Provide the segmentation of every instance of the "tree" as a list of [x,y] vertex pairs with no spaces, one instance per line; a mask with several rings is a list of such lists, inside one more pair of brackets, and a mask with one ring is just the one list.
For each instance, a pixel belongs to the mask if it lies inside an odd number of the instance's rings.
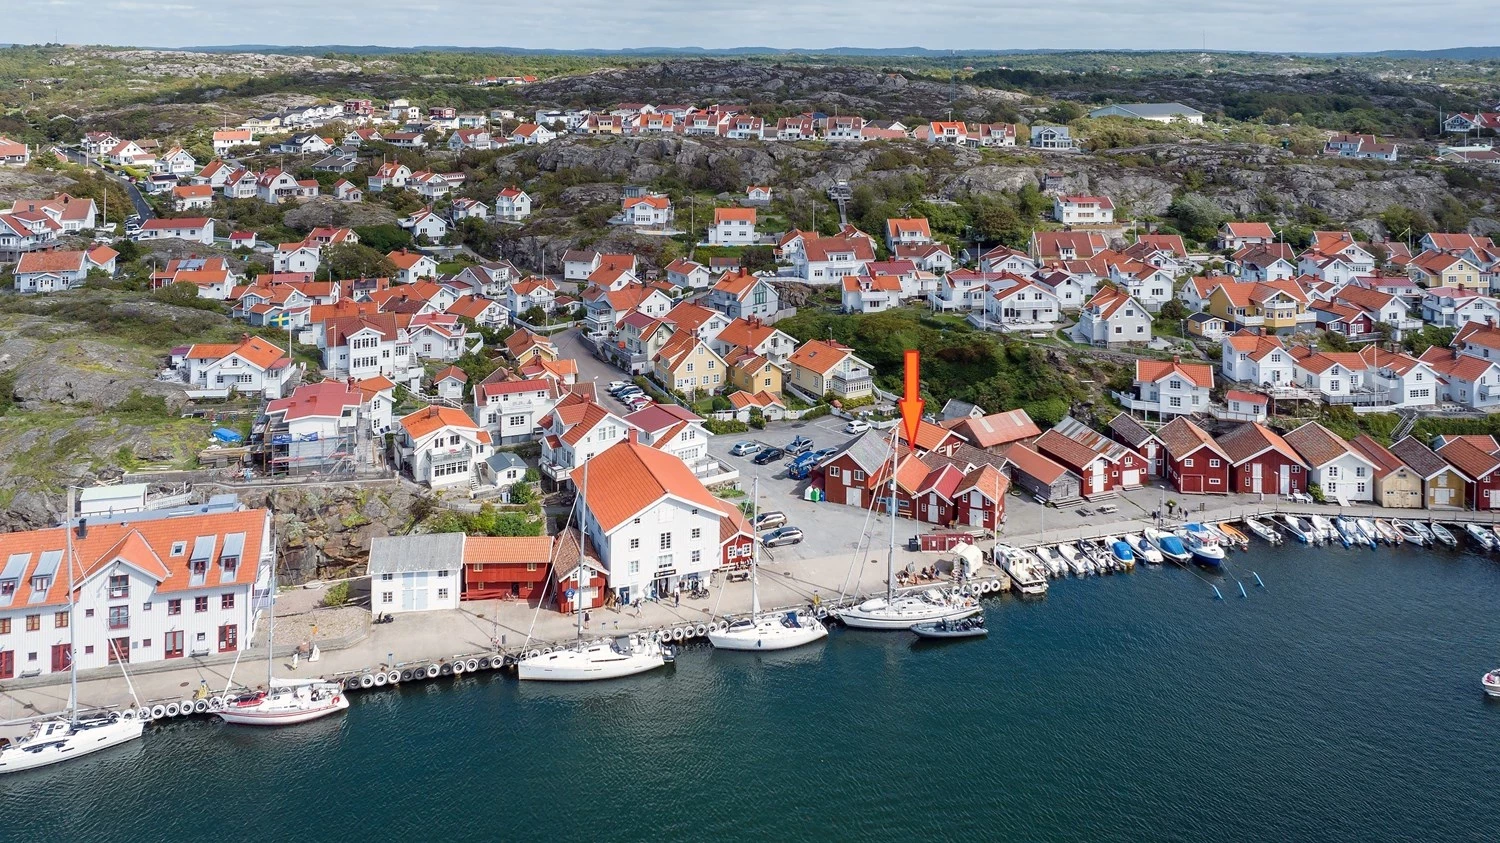
[[746,247],[741,255],[741,268],[751,272],[768,271],[774,272],[776,268],[776,261],[774,251],[770,246],[759,245]]
[[1176,222],[1178,228],[1192,238],[1199,241],[1208,241],[1213,239],[1221,225],[1228,219],[1229,215],[1210,199],[1200,194],[1190,193],[1175,199],[1168,209],[1168,216]]
[[359,227],[354,229],[362,244],[382,253],[386,253],[411,245],[411,238],[409,232],[393,224],[387,224]]
[[323,265],[327,267],[331,280],[339,280],[355,278],[390,277],[396,275],[396,268],[385,254],[363,243],[342,243],[325,248],[323,252]]
[[1393,204],[1377,217],[1390,237],[1398,239],[1410,238],[1416,240],[1420,239],[1432,230],[1432,220],[1424,213],[1409,206]]
[[522,320],[533,325],[543,325],[546,321],[546,313],[541,306],[535,305],[528,309],[522,313]]

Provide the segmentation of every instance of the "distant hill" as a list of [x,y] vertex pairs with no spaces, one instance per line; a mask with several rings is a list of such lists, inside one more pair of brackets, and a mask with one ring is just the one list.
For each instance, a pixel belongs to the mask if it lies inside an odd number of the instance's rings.
[[1454,60],[1487,60],[1500,58],[1500,47],[1463,47],[1432,50],[1390,50],[1367,54],[1352,54],[1355,55],[1368,55],[1392,58],[1439,59]]

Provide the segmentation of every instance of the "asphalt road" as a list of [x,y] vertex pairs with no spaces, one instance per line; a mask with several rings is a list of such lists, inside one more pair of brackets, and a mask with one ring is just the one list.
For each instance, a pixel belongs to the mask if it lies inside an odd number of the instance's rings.
[[[100,167],[101,171],[120,182],[131,201],[135,212],[143,221],[156,217],[155,213],[135,184],[131,182],[129,178]],[[69,160],[80,165],[99,167],[97,160],[85,156],[82,152],[72,149],[57,147]]]

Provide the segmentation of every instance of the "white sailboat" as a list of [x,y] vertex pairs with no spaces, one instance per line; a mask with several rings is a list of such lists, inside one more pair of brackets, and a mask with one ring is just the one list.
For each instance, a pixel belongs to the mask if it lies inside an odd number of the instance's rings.
[[[816,618],[791,611],[781,615],[762,615],[758,589],[758,562],[760,542],[756,540],[753,544],[751,567],[752,605],[750,616],[732,622],[727,629],[709,632],[708,639],[714,648],[730,650],[783,650],[805,645],[826,637],[829,633],[823,623]],[[752,491],[752,524],[758,508],[758,477]]]
[[221,719],[231,724],[259,726],[277,726],[292,725],[313,720],[347,709],[350,703],[340,684],[319,679],[297,680],[280,680],[273,676],[273,652],[275,621],[276,572],[274,558],[270,586],[270,611],[267,634],[267,683],[265,688],[228,700],[223,708],[216,712]]
[[[35,722],[28,734],[12,742],[0,744],[0,773],[18,772],[38,768],[81,757],[138,739],[142,736],[145,723],[138,714],[139,702],[134,708],[79,718],[77,708],[77,680],[75,623],[69,622],[70,691],[67,711],[55,717]],[[68,570],[68,612],[70,619],[75,609],[73,537],[74,490],[70,486],[67,497],[64,562]],[[124,671],[124,654],[116,652],[117,659]],[[76,529],[87,529],[81,522]]]
[[[577,642],[573,647],[527,657],[518,662],[518,678],[522,680],[543,681],[589,681],[627,677],[663,667],[672,656],[672,649],[662,643],[637,634],[606,641],[585,642],[583,623],[585,610],[583,606],[588,578],[584,556],[584,535],[582,513],[580,509],[577,541],[579,558],[578,597],[574,607],[577,618]],[[584,493],[574,501],[586,499],[588,462],[584,462]]]
[[838,617],[850,628],[881,630],[909,630],[914,624],[948,620],[956,620],[979,614],[983,609],[976,600],[943,593],[935,588],[926,589],[919,593],[897,596],[894,589],[895,580],[896,482],[896,459],[895,434],[893,430],[890,502],[891,531],[888,558],[887,588],[885,597],[871,598],[855,606],[838,610]]

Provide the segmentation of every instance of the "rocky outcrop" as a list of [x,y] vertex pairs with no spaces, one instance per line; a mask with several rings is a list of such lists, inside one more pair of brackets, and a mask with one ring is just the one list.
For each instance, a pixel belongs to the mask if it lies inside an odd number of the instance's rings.
[[361,227],[388,224],[395,224],[400,215],[388,208],[377,204],[363,202],[357,203],[341,202],[329,196],[318,196],[286,212],[283,218],[286,225],[294,230],[306,232],[317,226],[334,226]]
[[310,485],[259,492],[239,491],[242,502],[249,506],[264,506],[274,512],[274,528],[280,542],[280,575],[283,582],[294,584],[314,579],[344,575],[353,570],[362,571],[367,560],[372,538],[407,532],[414,520],[413,510],[421,497],[399,481],[354,485]]

